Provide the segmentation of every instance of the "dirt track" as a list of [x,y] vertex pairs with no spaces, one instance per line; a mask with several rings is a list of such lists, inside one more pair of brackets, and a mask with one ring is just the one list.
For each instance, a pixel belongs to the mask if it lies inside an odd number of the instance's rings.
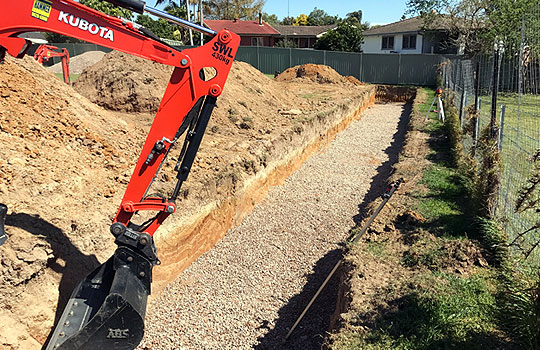
[[150,305],[147,317],[147,332],[140,349],[273,349],[280,348],[303,349],[319,349],[334,306],[331,293],[324,294],[295,333],[292,341],[286,345],[280,344],[287,331],[339,257],[338,243],[345,239],[358,216],[364,202],[370,200],[374,193],[379,193],[390,168],[391,162],[395,161],[403,134],[404,122],[409,111],[403,104],[388,104],[371,107],[360,121],[355,121],[324,150],[311,158],[281,186],[272,189],[265,200],[248,216],[240,226],[232,230],[210,251],[197,260]]

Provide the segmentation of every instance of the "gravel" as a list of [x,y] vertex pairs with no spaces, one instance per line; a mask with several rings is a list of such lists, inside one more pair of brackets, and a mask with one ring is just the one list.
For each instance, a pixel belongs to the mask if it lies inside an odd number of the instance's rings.
[[280,342],[340,256],[340,242],[346,239],[367,193],[374,185],[373,181],[383,182],[390,167],[384,165],[398,151],[393,143],[400,119],[405,113],[404,104],[376,104],[367,110],[361,120],[354,122],[326,148],[306,161],[301,168],[289,177],[283,185],[271,189],[267,196],[239,226],[230,230],[225,237],[184,271],[180,277],[166,288],[160,296],[149,305],[146,321],[146,333],[140,349],[307,349],[319,349],[328,324],[328,317],[334,310],[332,295],[321,295],[286,345]]

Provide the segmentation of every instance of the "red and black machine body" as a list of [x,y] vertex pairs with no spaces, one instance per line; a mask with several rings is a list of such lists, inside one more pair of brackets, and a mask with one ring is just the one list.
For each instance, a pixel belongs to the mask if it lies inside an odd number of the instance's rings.
[[70,85],[70,71],[69,66],[70,58],[68,50],[65,48],[60,49],[60,48],[50,45],[46,45],[44,44],[39,46],[36,50],[34,54],[34,58],[38,63],[43,64],[43,62],[46,62],[53,57],[61,57],[63,75],[64,81],[66,84]]
[[[175,67],[121,203],[110,229],[118,246],[113,256],[83,280],[75,290],[49,340],[47,349],[134,349],[143,337],[147,297],[150,293],[153,266],[159,264],[153,239],[153,235],[166,218],[176,210],[175,202],[182,184],[187,178],[217,98],[221,94],[240,42],[240,37],[226,30],[218,33],[147,6],[141,0],[106,0],[112,3],[138,13],[146,12],[182,26],[203,32],[212,37],[208,43],[200,47],[180,51],[162,42],[146,29],[127,20],[109,16],[71,0],[19,0],[6,2],[0,12],[0,62],[7,53],[17,58],[23,58],[31,43],[17,35],[32,31],[48,31],[72,37]],[[151,184],[167,155],[178,140],[183,142],[175,169],[178,173],[176,186],[168,196],[146,196]],[[151,211],[156,215],[141,224],[132,222],[133,214],[142,211]],[[213,67],[216,73],[215,77],[204,77],[204,67]]]

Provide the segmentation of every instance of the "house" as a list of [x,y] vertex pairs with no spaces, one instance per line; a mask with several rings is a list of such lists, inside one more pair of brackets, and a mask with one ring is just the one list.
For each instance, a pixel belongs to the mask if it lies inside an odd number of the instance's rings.
[[418,16],[370,29],[363,32],[364,40],[362,47],[363,53],[389,53],[412,54],[432,53],[439,54],[457,54],[459,50],[451,41],[447,32],[443,27],[431,29],[427,31],[423,29],[423,19]]
[[304,26],[282,25],[272,25],[281,35],[276,39],[276,43],[282,40],[291,40],[295,43],[298,48],[313,48],[314,44],[319,37],[323,35],[330,30],[336,29],[337,25],[333,24],[334,25],[316,26]]
[[280,33],[267,23],[263,21],[261,16],[259,16],[259,21],[248,21],[236,19],[232,20],[204,20],[204,24],[209,28],[217,32],[223,29],[229,30],[237,34],[241,37],[241,46],[265,46],[270,47],[274,46],[276,38],[280,37]]

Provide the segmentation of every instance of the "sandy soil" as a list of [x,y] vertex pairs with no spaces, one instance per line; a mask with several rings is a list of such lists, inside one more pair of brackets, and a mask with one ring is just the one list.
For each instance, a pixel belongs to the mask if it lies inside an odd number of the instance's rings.
[[[89,51],[70,58],[70,64],[69,66],[71,74],[80,74],[84,70],[100,61],[104,56],[106,52],[100,51]],[[47,69],[54,73],[62,73],[62,64],[60,61]]]

